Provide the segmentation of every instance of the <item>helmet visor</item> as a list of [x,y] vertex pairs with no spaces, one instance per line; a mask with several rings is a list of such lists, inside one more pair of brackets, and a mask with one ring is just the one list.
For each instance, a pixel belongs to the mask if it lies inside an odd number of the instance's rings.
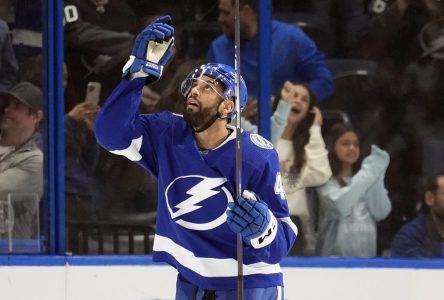
[[[196,69],[187,76],[181,85],[181,93],[186,97],[191,90],[194,85],[202,83],[202,81],[206,82],[211,85],[214,89],[224,100],[229,99],[234,95],[228,91],[232,91],[228,88],[227,90],[226,79],[223,74],[221,74],[216,66],[204,65]],[[221,89],[216,89],[217,85],[221,87]]]
[[192,89],[197,88],[200,94],[217,95],[224,99],[226,98],[222,94],[223,88],[224,90],[223,84],[215,79],[208,77],[201,77],[196,78],[190,77],[183,81],[181,87],[181,93],[186,97]]

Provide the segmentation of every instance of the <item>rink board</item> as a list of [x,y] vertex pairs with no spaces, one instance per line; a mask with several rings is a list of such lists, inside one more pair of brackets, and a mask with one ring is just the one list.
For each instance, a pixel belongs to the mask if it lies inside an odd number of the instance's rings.
[[[153,263],[150,256],[105,256],[73,257],[51,256],[0,256],[0,288],[2,300],[86,300],[90,299],[117,300],[135,300],[174,299],[176,273],[174,269],[164,264]],[[392,299],[415,300],[421,299],[434,300],[443,300],[442,283],[444,279],[444,262],[440,260],[356,259],[330,259],[312,258],[308,259],[286,258],[282,264],[285,280],[285,298],[290,299],[369,300]]]

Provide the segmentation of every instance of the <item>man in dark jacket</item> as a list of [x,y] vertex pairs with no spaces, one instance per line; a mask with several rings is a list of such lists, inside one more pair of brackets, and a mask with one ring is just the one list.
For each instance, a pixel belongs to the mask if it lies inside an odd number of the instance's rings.
[[427,257],[440,258],[444,257],[444,172],[441,172],[427,179],[425,187],[424,200],[423,204],[425,212],[421,213],[415,218],[401,228],[395,236],[392,242],[391,249],[391,255],[394,257]]

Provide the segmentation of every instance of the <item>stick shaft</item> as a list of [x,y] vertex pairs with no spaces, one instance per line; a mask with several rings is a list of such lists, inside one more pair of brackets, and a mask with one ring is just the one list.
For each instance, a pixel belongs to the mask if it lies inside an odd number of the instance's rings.
[[[236,99],[235,103],[236,107],[236,178],[236,200],[241,197],[242,191],[242,144],[241,119],[240,76],[240,30],[239,7],[239,0],[235,0],[235,62],[236,80],[235,93]],[[237,300],[243,300],[243,247],[241,234],[237,233],[237,259],[238,265],[237,288]]]

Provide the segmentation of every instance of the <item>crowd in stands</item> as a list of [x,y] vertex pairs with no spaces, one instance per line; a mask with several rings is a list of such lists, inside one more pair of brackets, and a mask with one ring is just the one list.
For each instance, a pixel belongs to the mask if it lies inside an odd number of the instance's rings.
[[[274,96],[269,100],[258,99],[258,43],[259,37],[258,0],[240,0],[241,71],[248,89],[249,100],[242,114],[244,130],[259,132],[258,101],[269,101],[271,106],[271,140],[279,155],[282,178],[292,219],[299,227],[299,237],[289,255],[308,256],[372,257],[379,256],[415,257],[444,257],[444,100],[444,43],[444,2],[433,0],[277,0],[272,2],[271,86]],[[181,113],[184,107],[179,85],[189,72],[202,63],[215,62],[234,66],[234,0],[164,1],[118,0],[65,0],[64,14],[65,52],[65,200],[67,221],[104,222],[130,216],[154,223],[149,214],[156,211],[157,180],[126,159],[106,152],[97,145],[92,130],[95,117],[104,101],[121,77],[121,70],[130,53],[135,35],[155,18],[169,13],[175,24],[175,52],[164,77],[143,90],[140,112],[149,113],[165,110]],[[41,93],[43,79],[41,1],[16,0],[1,2],[0,12],[0,202],[9,193],[27,188],[43,197],[43,156],[46,138],[40,129],[45,97]],[[98,104],[85,101],[88,82],[99,82],[101,87]],[[67,250],[76,253],[78,246],[74,236],[69,236]]]

